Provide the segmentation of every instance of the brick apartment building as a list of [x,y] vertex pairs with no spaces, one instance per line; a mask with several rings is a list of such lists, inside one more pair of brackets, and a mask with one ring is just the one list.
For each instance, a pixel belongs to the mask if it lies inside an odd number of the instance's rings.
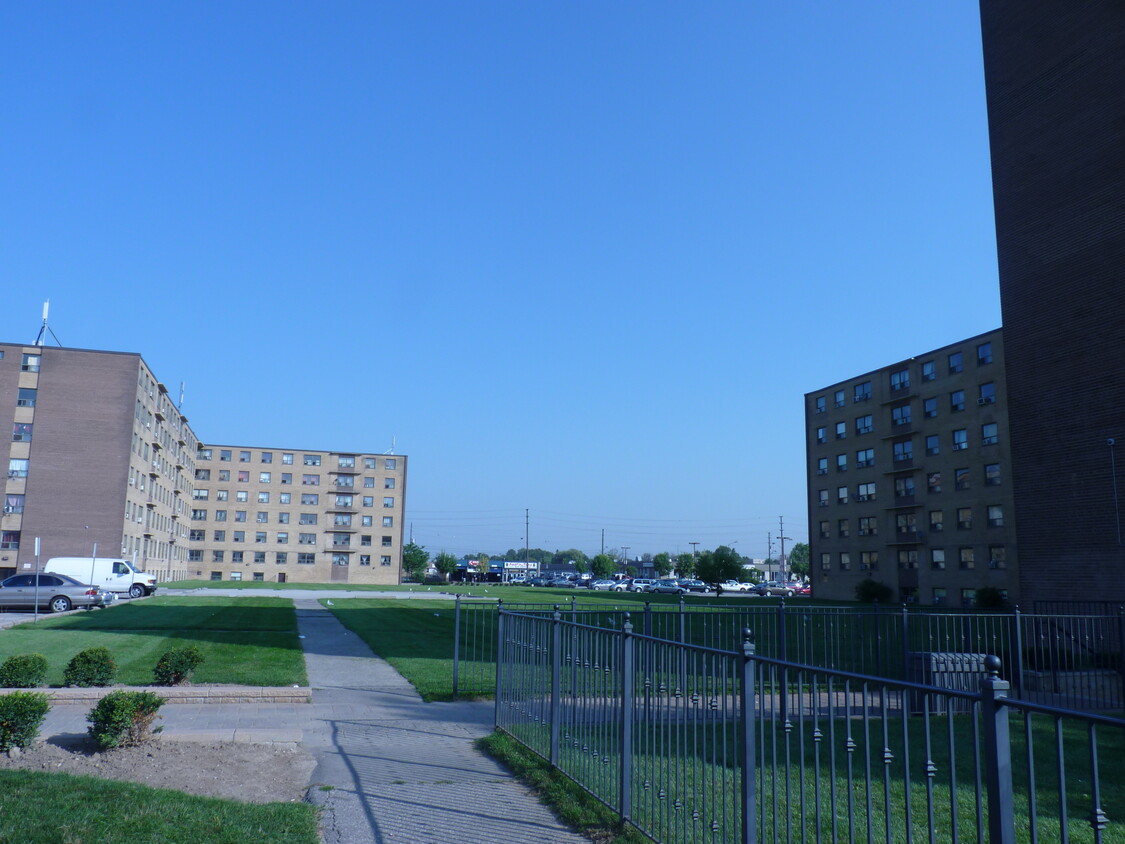
[[1017,561],[1010,470],[1010,442],[1006,412],[1003,334],[999,329],[811,392],[805,395],[811,577],[816,598],[853,600],[857,584],[868,577],[891,587],[898,601],[973,606],[977,589],[989,585],[1017,598]]
[[171,395],[138,354],[17,344],[0,344],[0,415],[11,432],[0,523],[0,576],[36,567],[35,538],[40,538],[40,562],[59,556],[86,556],[125,557],[163,580],[185,577],[215,579],[310,582],[398,583],[400,574],[407,457],[311,449],[263,449],[257,446],[211,446],[201,443]]

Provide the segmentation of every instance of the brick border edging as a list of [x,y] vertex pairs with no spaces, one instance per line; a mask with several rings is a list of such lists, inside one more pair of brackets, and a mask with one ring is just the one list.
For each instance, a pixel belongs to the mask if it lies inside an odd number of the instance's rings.
[[305,704],[311,702],[311,687],[260,687],[215,685],[211,686],[118,686],[108,687],[68,688],[0,689],[0,696],[16,691],[37,691],[46,693],[51,704],[78,704],[95,705],[105,695],[115,690],[148,691],[166,699],[166,704]]

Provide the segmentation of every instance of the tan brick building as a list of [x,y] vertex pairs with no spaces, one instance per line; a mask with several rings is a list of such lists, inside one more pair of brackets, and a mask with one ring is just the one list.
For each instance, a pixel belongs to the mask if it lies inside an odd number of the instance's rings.
[[281,582],[398,583],[400,579],[406,470],[406,456],[305,449],[266,449],[255,446],[212,446],[201,443],[172,398],[139,354],[0,343],[0,418],[11,432],[0,527],[0,576],[36,567],[35,538],[40,538],[40,562],[59,556],[99,556],[123,556],[164,581],[183,577]]
[[977,588],[995,586],[1017,600],[1017,565],[1002,331],[996,330],[805,394],[811,576],[815,598],[853,599],[856,584],[867,577],[892,587],[896,600],[959,606],[973,605]]
[[205,445],[197,452],[190,518],[190,560],[207,578],[277,582],[343,582],[373,584],[398,584],[400,573],[406,469],[406,456],[302,449],[266,449],[248,446]]

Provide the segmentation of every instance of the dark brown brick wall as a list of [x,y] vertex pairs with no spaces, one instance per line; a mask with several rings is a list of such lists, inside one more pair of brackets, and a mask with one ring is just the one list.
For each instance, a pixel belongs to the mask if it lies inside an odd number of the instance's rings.
[[1125,57],[1125,3],[1113,0],[982,0],[981,8],[1001,292],[1005,339],[1016,514],[1020,532],[1021,599],[1072,597],[1125,600],[1125,550],[1120,541],[1109,438],[1118,439],[1116,487],[1125,496]]

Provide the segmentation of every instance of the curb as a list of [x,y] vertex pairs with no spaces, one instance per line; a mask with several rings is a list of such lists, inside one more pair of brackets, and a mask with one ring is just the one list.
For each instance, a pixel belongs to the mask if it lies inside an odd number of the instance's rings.
[[16,691],[38,691],[46,693],[51,704],[60,705],[95,705],[107,694],[113,691],[123,690],[152,692],[165,699],[167,704],[307,704],[311,702],[312,690],[307,687],[257,687],[216,685],[212,686],[184,686],[174,687],[152,686],[124,686],[81,688],[19,689],[0,689],[0,696]]

